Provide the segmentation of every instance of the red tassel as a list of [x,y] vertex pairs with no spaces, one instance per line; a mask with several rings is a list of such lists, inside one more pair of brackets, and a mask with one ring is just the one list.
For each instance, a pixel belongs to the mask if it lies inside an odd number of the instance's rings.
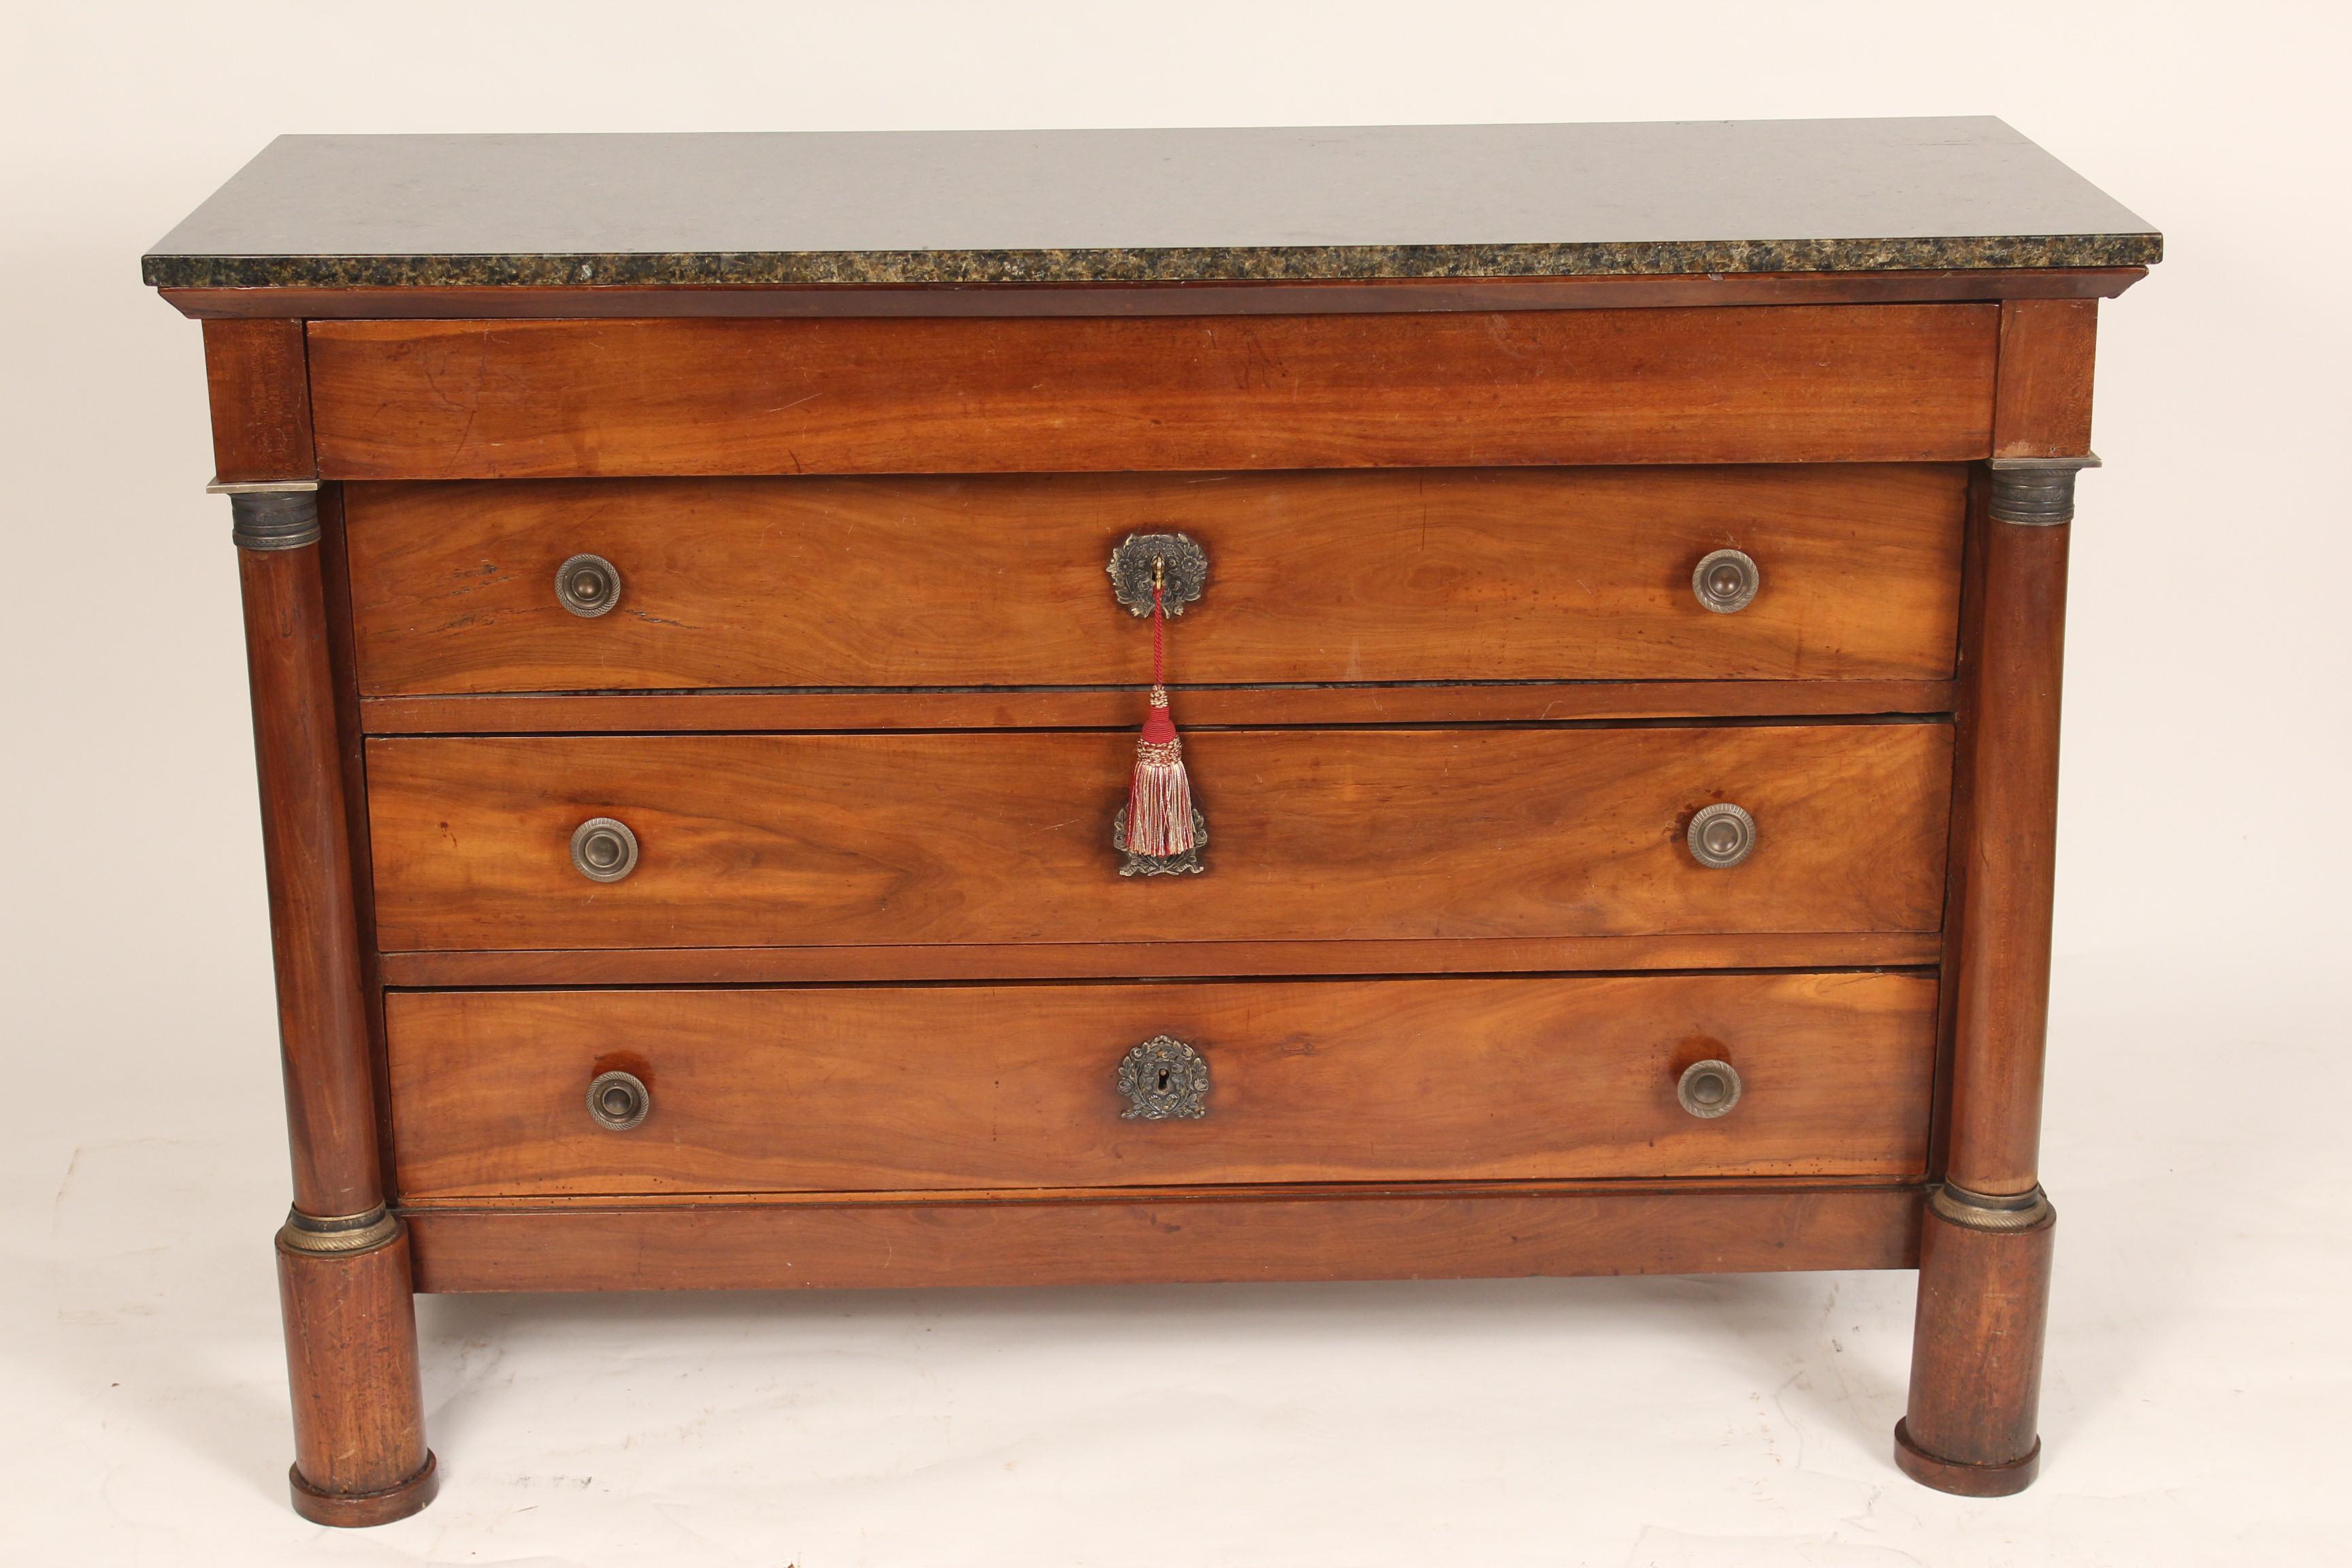
[[1155,580],[1153,602],[1154,664],[1150,705],[1138,745],[1126,824],[1126,847],[1129,853],[1160,858],[1183,854],[1196,846],[1190,784],[1181,760],[1182,743],[1173,722],[1164,685],[1164,616],[1160,584]]
[[1190,785],[1181,757],[1182,744],[1172,721],[1164,688],[1154,685],[1150,710],[1138,745],[1126,826],[1126,842],[1129,852],[1160,858],[1181,854],[1194,847],[1195,838]]

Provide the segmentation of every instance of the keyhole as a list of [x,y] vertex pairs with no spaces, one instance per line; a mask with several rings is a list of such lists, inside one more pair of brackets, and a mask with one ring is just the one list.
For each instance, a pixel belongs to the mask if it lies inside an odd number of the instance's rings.
[[1163,1068],[1158,1074],[1157,1084],[1159,1091],[1165,1092],[1171,1088],[1171,1075],[1169,1071]]

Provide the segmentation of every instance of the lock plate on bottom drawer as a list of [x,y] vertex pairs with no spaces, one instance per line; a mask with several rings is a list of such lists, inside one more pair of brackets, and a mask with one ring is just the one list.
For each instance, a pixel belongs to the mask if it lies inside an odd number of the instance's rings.
[[1130,1100],[1121,1118],[1151,1121],[1205,1118],[1210,1079],[1208,1064],[1192,1046],[1164,1034],[1134,1047],[1123,1058],[1118,1070],[1117,1088]]

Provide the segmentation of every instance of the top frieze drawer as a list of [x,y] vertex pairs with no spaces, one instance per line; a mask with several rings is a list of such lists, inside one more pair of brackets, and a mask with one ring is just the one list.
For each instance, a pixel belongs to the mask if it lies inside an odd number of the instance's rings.
[[1022,472],[1684,463],[1956,461],[1990,457],[2000,307],[1991,302],[1345,315],[870,320],[320,321],[308,326],[308,364],[319,477],[331,479]]

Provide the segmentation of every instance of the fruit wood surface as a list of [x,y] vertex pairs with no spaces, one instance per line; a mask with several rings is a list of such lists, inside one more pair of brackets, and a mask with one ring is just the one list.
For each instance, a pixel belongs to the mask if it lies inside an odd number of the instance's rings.
[[546,1201],[410,1211],[419,1289],[429,1291],[1017,1286],[1180,1281],[1458,1279],[1911,1267],[1917,1259],[1921,1202],[1914,1184],[1820,1184],[1793,1179],[1767,1184],[1697,1183],[1674,1189],[1585,1184],[1423,1189],[1259,1188],[1217,1196],[1044,1194],[1015,1200],[699,1202],[666,1207],[555,1207]]
[[974,320],[323,321],[307,327],[320,473],[344,479],[1552,465],[1556,464],[1953,461],[1990,453],[2000,305],[1951,303],[1379,316]]
[[[1967,481],[1960,465],[1630,468],[358,484],[344,487],[362,687],[370,695],[699,688],[1085,686],[1148,681],[1150,638],[1113,596],[1105,563],[1129,533],[1182,532],[1202,544],[1210,561],[1207,594],[1176,618],[1173,668],[1199,683],[1656,680],[1946,680],[1952,672]],[[1699,602],[1691,577],[1703,556],[1728,547],[1757,561],[1762,588],[1743,609],[1720,614]],[[623,585],[612,610],[583,617],[558,602],[559,565],[583,552],[610,560]]]
[[[1089,732],[373,739],[367,745],[378,937],[387,950],[1465,938],[1674,933],[1934,931],[1941,919],[1950,727],[1934,721],[1699,727],[1206,731],[1186,741],[1195,795],[1210,823],[1205,875],[1123,878],[1110,832],[1135,757],[1129,735]],[[1759,829],[1755,853],[1727,870],[1700,866],[1684,840],[1693,813],[1719,799],[1743,805]],[[590,817],[617,817],[636,836],[640,859],[623,881],[588,881],[568,858],[572,831]]]
[[[387,1008],[399,1184],[404,1197],[1302,1182],[1923,1174],[1934,1052],[1935,979],[1913,973],[1820,973],[1234,984],[394,993]],[[1165,1035],[1193,1047],[1211,1074],[1199,1118],[1135,1119],[1115,1079],[1129,1048]],[[650,1089],[650,1111],[625,1131],[602,1127],[583,1100],[592,1079],[611,1069],[633,1073]],[[1676,1102],[1677,1075],[1709,1058],[1732,1064],[1743,1091],[1727,1114],[1700,1119]]]

